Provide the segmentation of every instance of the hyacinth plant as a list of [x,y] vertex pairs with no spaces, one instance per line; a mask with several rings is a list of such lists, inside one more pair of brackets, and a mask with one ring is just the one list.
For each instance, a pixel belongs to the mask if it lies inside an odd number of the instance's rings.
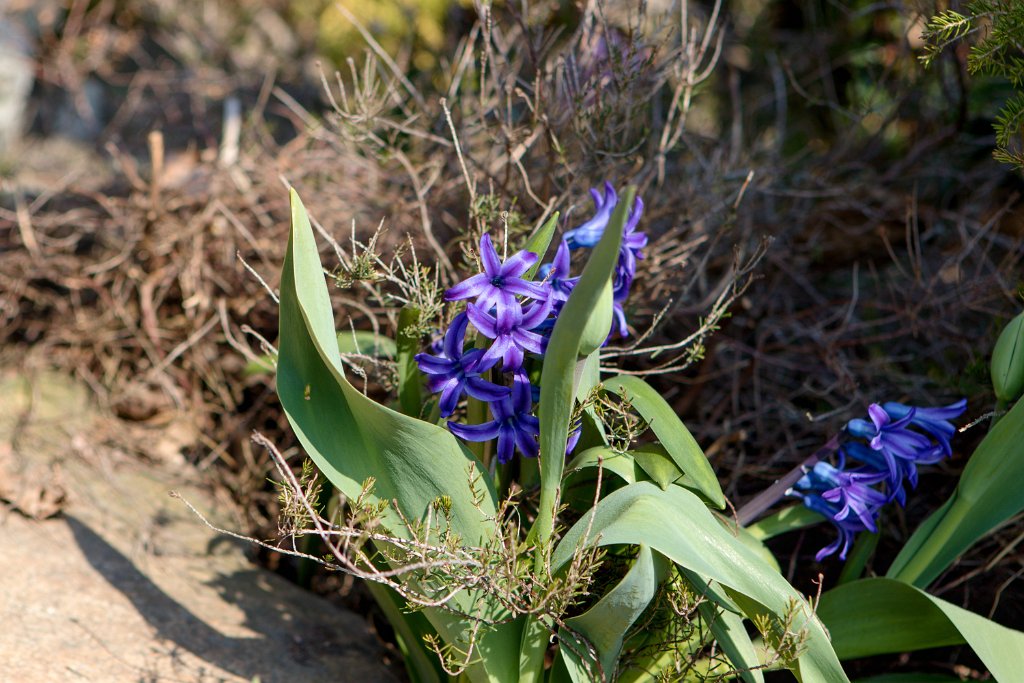
[[[394,628],[413,681],[764,680],[765,670],[786,669],[804,683],[848,681],[841,659],[967,642],[999,681],[1024,670],[1024,637],[930,595],[923,589],[972,543],[1024,508],[1024,501],[1008,483],[1024,473],[1024,409],[1020,400],[996,423],[969,462],[955,495],[914,533],[884,578],[862,578],[864,538],[877,537],[879,515],[889,504],[902,505],[918,483],[918,469],[952,456],[953,420],[966,410],[963,401],[937,410],[889,403],[869,407],[869,420],[855,419],[796,470],[732,515],[714,472],[694,438],[658,392],[636,376],[602,374],[601,349],[629,332],[627,302],[648,239],[641,227],[644,205],[631,188],[620,195],[608,184],[593,192],[594,216],[556,238],[557,213],[519,245],[508,245],[504,234],[485,234],[479,239],[478,270],[444,291],[444,331],[432,341],[426,332],[438,324],[413,305],[402,309],[391,348],[399,380],[394,408],[377,403],[350,383],[344,370],[329,294],[309,218],[293,191],[291,236],[282,278],[277,387],[287,416],[310,459],[348,504],[327,516],[280,461],[306,521],[330,549],[329,565],[365,578]],[[817,555],[847,558],[842,584],[811,601],[787,582],[763,540],[827,519],[839,537]],[[773,504],[795,497],[801,503],[761,519]]]

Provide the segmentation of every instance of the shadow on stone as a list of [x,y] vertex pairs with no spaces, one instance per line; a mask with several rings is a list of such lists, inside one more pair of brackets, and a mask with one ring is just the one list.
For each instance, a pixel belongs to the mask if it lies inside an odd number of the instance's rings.
[[[67,515],[66,520],[81,551],[91,566],[113,587],[126,597],[137,611],[156,632],[156,637],[171,642],[214,666],[249,680],[258,675],[263,683],[294,680],[294,675],[282,675],[282,671],[310,667],[308,680],[314,680],[323,670],[315,664],[323,657],[357,658],[372,662],[377,655],[362,643],[338,641],[336,633],[326,625],[308,620],[296,609],[277,596],[272,582],[261,570],[241,571],[214,579],[206,584],[218,591],[224,601],[245,612],[244,627],[259,634],[255,637],[229,637],[219,632],[166,594],[130,560],[79,519]],[[285,656],[290,662],[280,662]]]

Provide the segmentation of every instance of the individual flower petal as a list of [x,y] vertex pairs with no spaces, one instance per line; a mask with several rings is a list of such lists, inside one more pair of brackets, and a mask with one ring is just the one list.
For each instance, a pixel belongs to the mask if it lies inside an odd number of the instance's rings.
[[501,274],[502,264],[497,252],[489,235],[485,233],[481,236],[479,253],[484,270],[484,274],[491,278]]
[[497,401],[509,395],[512,390],[508,387],[504,387],[482,379],[478,377],[472,377],[467,379],[466,386],[466,393],[476,399],[486,402],[492,402]]
[[492,387],[496,390],[500,388],[480,378],[480,374],[487,371],[496,361],[488,362],[481,350],[473,349],[463,354],[462,350],[465,332],[469,321],[469,313],[460,313],[453,321],[444,338],[443,356],[436,356],[428,354],[417,354],[415,358],[421,371],[428,376],[427,386],[432,393],[441,392],[439,407],[442,416],[447,417],[454,412],[463,393],[469,390],[468,383],[474,380],[474,391],[480,391],[481,385]]
[[452,301],[481,296],[488,292],[489,278],[486,274],[482,273],[473,276],[447,290],[444,297],[446,301]]
[[530,252],[518,252],[502,264],[488,234],[483,234],[480,241],[480,255],[484,272],[473,276],[449,289],[445,292],[445,299],[449,301],[476,298],[476,303],[486,311],[496,307],[501,308],[517,305],[515,298],[517,294],[540,300],[547,297],[546,289],[543,285],[524,280],[520,277],[537,261],[537,255]]
[[504,264],[498,269],[501,276],[508,279],[518,279],[532,267],[538,259],[538,255],[532,252],[520,251],[515,254],[506,260]]
[[595,215],[589,220],[577,228],[564,233],[564,238],[571,249],[586,247],[592,248],[598,243],[609,221],[618,200],[617,195],[611,183],[606,181],[604,188],[604,197],[600,195],[597,190],[590,190],[595,204]]
[[966,410],[967,404],[966,398],[946,406],[933,408],[924,408],[908,406],[900,403],[888,402],[882,406],[884,410],[892,419],[897,420],[912,415],[910,423],[926,432],[938,441],[943,453],[947,456],[952,454],[949,440],[956,432],[956,428],[950,421],[958,417]]
[[447,424],[450,431],[460,438],[467,441],[478,442],[489,441],[497,437],[499,433],[499,425],[497,421],[492,421],[476,425],[468,425],[456,422],[450,421]]

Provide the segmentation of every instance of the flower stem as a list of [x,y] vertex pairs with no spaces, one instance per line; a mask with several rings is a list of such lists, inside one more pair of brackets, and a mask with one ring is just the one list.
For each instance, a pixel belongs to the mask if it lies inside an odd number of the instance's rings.
[[821,460],[829,456],[837,450],[839,445],[839,436],[835,435],[825,444],[800,464],[740,508],[737,513],[737,521],[740,526],[747,526],[763,515],[770,507],[780,500],[793,485],[802,477],[806,470],[812,467]]

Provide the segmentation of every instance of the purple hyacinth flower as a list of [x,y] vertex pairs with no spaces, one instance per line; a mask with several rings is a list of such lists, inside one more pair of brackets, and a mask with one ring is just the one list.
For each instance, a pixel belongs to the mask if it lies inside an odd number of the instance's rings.
[[827,518],[832,522],[838,533],[836,541],[818,551],[814,558],[819,562],[838,551],[841,559],[845,560],[851,545],[857,533],[867,530],[856,516],[839,519],[835,519],[841,508],[837,504],[828,501],[818,494],[800,494],[805,506]]
[[886,495],[870,486],[888,479],[885,472],[861,471],[846,472],[825,462],[819,462],[797,482],[796,488],[806,491],[817,491],[825,501],[834,504],[839,508],[832,519],[840,522],[846,520],[851,514],[855,515],[866,529],[873,532],[877,531],[875,520],[881,508],[890,499]]
[[495,341],[479,361],[485,364],[502,358],[504,371],[516,370],[522,367],[525,350],[542,355],[546,340],[540,335],[531,331],[539,326],[548,316],[552,307],[551,299],[546,298],[535,303],[524,312],[520,306],[509,307],[498,306],[495,316],[490,315],[481,306],[470,304],[466,307],[469,319],[484,336]]
[[896,500],[900,506],[904,506],[906,501],[906,495],[903,482],[909,475],[911,470],[917,468],[913,462],[902,460],[897,461],[900,471],[900,476],[894,480],[889,474],[887,462],[881,452],[875,450],[860,442],[851,441],[841,445],[839,451],[840,460],[839,468],[844,469],[847,457],[852,458],[864,464],[867,471],[872,471],[882,474],[888,490],[888,501]]
[[450,301],[476,298],[476,303],[486,311],[490,311],[493,307],[504,308],[519,307],[515,297],[518,295],[540,300],[547,298],[547,289],[544,284],[524,280],[521,276],[534,265],[538,257],[533,252],[519,251],[502,263],[493,245],[489,235],[485,234],[480,239],[480,256],[484,271],[465,280],[446,291],[445,300]]
[[872,449],[880,451],[885,459],[890,479],[896,481],[906,474],[912,486],[916,486],[917,480],[916,468],[906,471],[897,463],[897,459],[914,463],[932,463],[941,458],[942,447],[934,445],[927,437],[909,429],[915,413],[913,408],[902,418],[894,421],[879,404],[871,404],[868,409],[871,422],[860,419],[851,420],[847,425],[846,430],[854,436],[868,440]]
[[592,248],[598,243],[617,203],[618,197],[611,183],[606,181],[604,185],[604,196],[596,189],[589,190],[595,205],[595,215],[579,227],[565,233],[564,238],[568,244],[569,248],[574,250],[583,247]]
[[561,304],[567,301],[573,289],[579,280],[579,277],[570,277],[570,248],[567,242],[563,240],[557,250],[552,263],[542,265],[538,272],[538,276],[549,284],[549,296],[554,302],[556,308],[560,308]]
[[447,417],[453,413],[463,393],[486,402],[499,400],[510,393],[509,388],[496,385],[481,378],[481,373],[485,372],[497,362],[496,358],[488,362],[483,360],[483,349],[473,349],[463,354],[463,341],[469,320],[466,313],[460,313],[453,321],[444,337],[440,355],[418,354],[414,357],[421,371],[429,376],[428,387],[432,393],[441,392],[439,404],[441,415]]
[[913,407],[894,402],[886,402],[882,407],[892,420],[900,420],[913,412],[911,424],[930,434],[940,444],[943,454],[948,457],[952,454],[949,440],[956,432],[956,428],[950,421],[960,416],[966,410],[967,402],[965,398],[944,407],[928,408]]
[[619,258],[616,268],[616,280],[622,282],[621,286],[628,290],[636,273],[636,261],[643,258],[642,249],[649,243],[646,233],[635,231],[643,212],[644,206],[641,197],[636,197],[625,226]]
[[613,322],[608,337],[605,342],[606,343],[617,333],[619,337],[624,338],[629,337],[629,332],[623,306],[623,302],[617,298],[613,300]]
[[527,376],[522,371],[515,373],[511,395],[490,404],[493,420],[479,425],[468,425],[448,421],[448,428],[457,436],[467,441],[488,441],[497,438],[497,458],[500,463],[509,463],[517,448],[525,457],[537,457],[540,448],[536,439],[539,434],[539,419],[529,414],[532,407],[530,385]]

